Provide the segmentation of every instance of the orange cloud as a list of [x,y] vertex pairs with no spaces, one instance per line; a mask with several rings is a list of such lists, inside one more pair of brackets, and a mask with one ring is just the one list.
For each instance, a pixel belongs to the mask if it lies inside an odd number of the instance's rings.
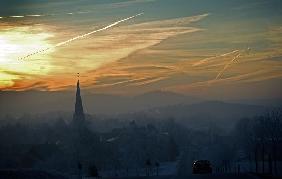
[[[20,79],[30,80],[31,85],[35,81],[41,80],[39,84],[44,84],[39,87],[35,84],[34,88],[45,89],[49,90],[60,89],[60,87],[52,83],[52,81],[41,81],[47,79],[51,79],[54,75],[62,81],[69,81],[65,79],[67,74],[75,74],[79,72],[83,74],[90,74],[89,71],[97,70],[104,65],[114,62],[127,57],[134,52],[154,46],[169,38],[184,34],[200,31],[201,29],[186,26],[192,22],[196,22],[208,16],[208,14],[203,15],[167,20],[161,20],[119,27],[114,29],[110,29],[105,32],[101,32],[95,36],[71,43],[71,45],[54,49],[51,47],[58,43],[60,39],[72,37],[75,32],[65,32],[67,31],[60,32],[58,28],[54,26],[54,30],[52,33],[52,27],[44,26],[38,27],[38,31],[48,29],[50,36],[43,36],[48,33],[38,32],[38,35],[43,37],[43,39],[39,41],[35,33],[29,33],[30,26],[22,27],[21,28],[18,39],[22,36],[30,35],[31,42],[27,41],[19,45],[17,41],[13,41],[13,45],[18,46],[19,49],[23,51],[17,53],[24,54],[30,54],[30,51],[34,51],[37,47],[39,51],[46,48],[51,48],[54,51],[48,51],[47,54],[36,54],[23,62],[19,62],[18,59],[19,55],[14,55],[15,50],[8,54],[5,52],[6,55],[1,59],[12,68],[2,67],[7,71],[24,72],[28,74],[36,74],[37,76],[14,75],[14,78],[10,78],[12,84],[8,86],[4,83],[0,83],[1,89],[7,90],[10,89],[20,89],[22,84],[22,89],[28,88],[20,82]],[[9,60],[18,65],[22,65],[22,67],[13,68],[8,61]],[[9,30],[9,33],[18,33],[17,27],[14,27]],[[6,32],[1,32],[5,38],[9,38]],[[65,87],[69,85],[61,83],[63,89]],[[95,84],[91,80],[88,85]],[[54,38],[54,36],[58,36],[60,38]],[[25,44],[30,44],[30,46],[26,46]],[[7,47],[7,43],[3,45]],[[42,42],[42,46],[38,45]]]

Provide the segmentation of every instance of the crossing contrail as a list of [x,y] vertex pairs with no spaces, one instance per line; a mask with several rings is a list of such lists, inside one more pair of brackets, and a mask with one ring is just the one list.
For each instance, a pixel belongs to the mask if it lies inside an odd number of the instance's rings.
[[27,55],[19,59],[21,60],[25,59],[29,57],[43,52],[58,47],[65,45],[73,41],[84,38],[95,33],[106,30],[115,26],[123,22],[127,21],[136,17],[145,14],[143,13],[139,13],[139,14],[123,19],[115,22],[102,28],[89,32],[85,34],[79,35],[70,39],[56,44],[52,47],[51,47],[37,51],[33,53]]
[[218,80],[226,70],[229,66],[233,64],[235,60],[241,56],[241,53],[238,53],[237,55],[232,58],[232,60],[227,63],[224,67],[217,75],[215,79],[216,80]]
[[239,52],[239,50],[233,50],[233,51],[218,55],[211,57],[206,58],[201,60],[200,61],[193,64],[192,66],[195,67],[193,66],[198,66],[203,64],[209,61],[210,60],[215,59],[220,57],[224,57],[232,54],[235,53]]
[[247,49],[242,51],[236,50],[232,52],[228,53],[230,54],[233,53],[237,53],[238,51],[238,54],[233,57],[232,60],[229,61],[224,67],[217,75],[215,79],[214,79],[215,81],[218,80],[227,69],[229,67],[240,57],[242,56],[242,53],[244,53],[248,54],[250,52],[251,48],[249,46]]

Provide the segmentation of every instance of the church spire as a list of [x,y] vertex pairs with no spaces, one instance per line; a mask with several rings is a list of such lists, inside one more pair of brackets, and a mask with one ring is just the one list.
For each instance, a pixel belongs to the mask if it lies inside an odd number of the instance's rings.
[[75,105],[75,111],[73,116],[73,120],[76,121],[84,121],[85,118],[84,113],[82,102],[81,96],[80,94],[80,90],[79,79],[77,82],[76,100]]

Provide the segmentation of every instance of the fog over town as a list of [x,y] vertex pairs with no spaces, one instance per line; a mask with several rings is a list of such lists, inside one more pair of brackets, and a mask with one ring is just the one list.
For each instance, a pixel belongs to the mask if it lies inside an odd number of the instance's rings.
[[235,179],[239,178],[278,179],[282,177],[282,25],[282,2],[278,0],[93,0],[10,0],[0,2],[0,179],[92,179],[96,178],[115,179]]

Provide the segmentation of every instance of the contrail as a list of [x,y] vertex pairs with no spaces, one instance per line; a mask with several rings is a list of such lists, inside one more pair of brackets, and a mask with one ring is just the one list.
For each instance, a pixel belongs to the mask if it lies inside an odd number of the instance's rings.
[[79,11],[75,12],[71,12],[63,13],[47,14],[29,14],[23,15],[25,14],[21,15],[9,15],[11,16],[0,17],[0,19],[3,18],[19,18],[34,17],[39,17],[52,16],[56,16],[69,15],[84,14],[92,12],[90,11]]
[[20,15],[16,15],[14,16],[10,16],[8,17],[15,18],[23,18],[25,16]]
[[25,15],[25,17],[41,17],[46,15],[36,14],[32,14],[30,15]]
[[56,44],[52,47],[51,47],[37,51],[33,53],[27,55],[19,59],[21,60],[25,59],[29,57],[48,50],[65,45],[73,41],[84,38],[95,33],[106,30],[119,24],[125,21],[127,21],[131,19],[144,14],[145,13],[139,13],[139,14],[123,19],[115,22],[111,24],[100,29],[89,32],[88,33],[77,36],[70,39]]
[[234,56],[232,60],[227,63],[224,67],[217,75],[215,79],[216,80],[218,80],[226,70],[235,60],[241,56],[241,53],[239,53],[235,56]]
[[210,60],[213,59],[220,57],[224,57],[230,55],[234,53],[239,52],[239,50],[236,50],[222,54],[211,57],[206,58],[201,60],[200,61],[193,64],[192,66],[197,66],[201,65]]
[[[241,51],[237,50],[233,51],[233,53],[239,52],[238,53],[237,55],[233,57],[233,59],[226,64],[223,69],[219,72],[214,80],[218,80],[230,65],[231,65],[243,54],[241,53],[246,53],[248,54],[251,49],[249,46],[248,48],[240,52]],[[229,54],[232,53],[231,51]],[[227,55],[226,53],[225,55]]]

